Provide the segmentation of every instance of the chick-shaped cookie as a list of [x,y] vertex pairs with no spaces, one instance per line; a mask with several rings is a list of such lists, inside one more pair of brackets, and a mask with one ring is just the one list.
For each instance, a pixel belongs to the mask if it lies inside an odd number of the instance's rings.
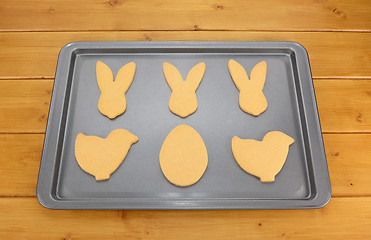
[[233,81],[239,91],[239,105],[241,109],[245,112],[255,116],[259,115],[266,110],[268,104],[266,99],[263,93],[263,90],[266,78],[267,68],[267,64],[264,60],[255,65],[250,74],[250,80],[242,65],[235,61],[236,60],[231,59],[228,64],[229,71]]
[[251,139],[242,139],[236,136],[232,137],[232,151],[235,159],[240,167],[246,172],[259,178],[261,182],[274,182],[276,174],[278,174],[282,168],[286,160],[290,145],[294,143],[294,139],[284,133],[277,131],[271,131],[265,135],[262,141],[253,140]]
[[77,135],[75,143],[75,157],[80,167],[86,172],[94,176],[97,181],[109,179],[111,174],[118,168],[125,158],[132,144],[136,143],[138,141],[138,137],[124,129],[115,129],[105,139],[95,136],[87,136],[81,133]]
[[135,74],[136,68],[136,64],[133,62],[131,62],[122,67],[117,74],[116,78],[114,79],[111,69],[107,65],[100,61],[96,62],[96,73],[98,86],[101,93],[98,104],[98,108],[101,113],[111,119],[115,118],[125,112],[127,106],[125,94],[130,86],[133,80]]
[[167,82],[172,92],[169,102],[169,108],[171,112],[179,116],[184,118],[195,112],[197,108],[198,104],[197,102],[196,91],[204,75],[206,66],[203,62],[196,65],[190,70],[185,81],[183,81],[182,77],[179,72],[177,68],[168,62],[163,62],[163,71]]

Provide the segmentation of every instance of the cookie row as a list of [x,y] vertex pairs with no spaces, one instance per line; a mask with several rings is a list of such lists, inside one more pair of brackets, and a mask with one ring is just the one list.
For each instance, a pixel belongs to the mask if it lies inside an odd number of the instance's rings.
[[[131,62],[122,67],[114,80],[112,72],[108,66],[102,62],[98,61],[96,65],[96,72],[97,80],[101,95],[99,99],[98,108],[102,114],[112,119],[124,113],[126,109],[126,100],[125,95],[133,80],[136,69],[136,64]],[[167,82],[172,92],[169,102],[169,107],[170,111],[179,116],[184,118],[195,112],[197,108],[197,102],[196,91],[204,75],[206,66],[205,63],[199,63],[190,70],[185,81],[176,67],[168,62],[163,62],[163,72]],[[228,68],[233,81],[240,92],[239,97],[239,105],[241,109],[247,113],[257,116],[266,110],[267,106],[267,101],[262,91],[265,83],[267,69],[267,65],[264,60],[253,67],[249,78],[244,68],[237,62],[231,59],[228,63]]]
[[[192,185],[200,180],[206,170],[208,163],[208,153],[204,142],[198,131],[187,125],[179,125],[172,130],[163,142],[159,155],[159,162],[162,171],[167,180],[175,185],[184,187]],[[96,136],[89,136],[79,133],[75,142],[75,157],[80,167],[86,172],[94,176],[97,181],[109,179],[111,174],[118,168],[125,158],[132,144],[138,142],[138,137],[124,129],[116,129],[110,133],[105,140]],[[273,131],[266,134],[261,142],[251,139],[241,139],[236,136],[232,138],[231,145],[234,158],[240,167],[246,172],[259,178],[261,182],[273,182],[277,173],[281,170],[286,160],[290,145],[295,141],[292,138],[281,132]]]

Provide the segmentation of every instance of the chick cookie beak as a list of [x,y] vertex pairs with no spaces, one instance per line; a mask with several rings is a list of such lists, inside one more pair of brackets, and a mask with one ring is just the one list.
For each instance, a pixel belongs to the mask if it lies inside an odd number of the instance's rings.
[[131,134],[131,138],[134,144],[135,143],[140,139],[137,137],[137,136],[131,133],[129,134]]
[[294,139],[291,137],[287,135],[286,136],[289,146],[290,145],[294,143]]

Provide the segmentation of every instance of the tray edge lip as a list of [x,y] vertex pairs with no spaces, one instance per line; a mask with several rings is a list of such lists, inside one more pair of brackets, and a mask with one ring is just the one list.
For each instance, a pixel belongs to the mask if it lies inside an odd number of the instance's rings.
[[[45,158],[48,148],[48,142],[50,131],[49,129],[52,127],[52,119],[54,115],[55,102],[57,85],[61,83],[61,80],[56,81],[56,79],[60,79],[63,73],[61,70],[62,62],[67,60],[68,64],[72,55],[75,49],[75,42],[70,42],[61,48],[59,52],[53,85],[53,87],[46,127],[44,138],[43,147],[40,163],[39,171],[36,189],[36,197],[40,205],[48,209],[57,209],[56,206],[58,201],[49,193],[45,187],[40,186],[45,180],[49,181],[51,176],[50,175],[48,179],[48,175],[45,169],[47,164]],[[51,187],[52,183],[47,181],[46,187]],[[53,159],[53,164],[55,163],[55,159]],[[68,59],[64,58],[68,57]],[[67,78],[65,81],[67,82]]]
[[[331,199],[332,195],[332,190],[330,177],[329,172],[327,158],[323,139],[321,123],[318,110],[317,97],[316,99],[315,91],[312,74],[310,61],[309,60],[309,55],[307,49],[301,44],[297,42],[291,41],[290,40],[289,44],[293,45],[297,52],[301,52],[303,60],[305,61],[305,65],[308,66],[308,71],[307,71],[309,79],[310,91],[309,91],[313,101],[314,112],[314,116],[316,123],[318,138],[322,157],[323,157],[323,161],[319,161],[323,164],[320,172],[321,176],[318,177],[326,178],[322,180],[325,185],[321,185],[317,186],[317,191],[318,189],[317,196],[312,200],[316,200],[317,208],[321,208],[327,205]],[[299,71],[298,70],[299,74],[304,74]]]

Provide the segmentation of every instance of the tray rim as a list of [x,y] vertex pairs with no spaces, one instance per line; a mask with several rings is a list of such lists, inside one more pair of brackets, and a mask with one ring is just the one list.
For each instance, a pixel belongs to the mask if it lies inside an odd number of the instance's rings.
[[[331,197],[331,187],[318,110],[308,54],[305,48],[297,42],[285,41],[157,41],[153,42],[143,41],[94,41],[88,42],[82,41],[68,43],[61,49],[59,54],[49,112],[37,184],[36,195],[39,203],[46,208],[53,209],[206,209],[305,209],[320,208],[326,205]],[[312,198],[295,200],[291,199],[280,199],[276,200],[270,199],[228,199],[224,198],[186,199],[160,199],[156,198],[138,199],[133,198],[123,201],[119,198],[114,201],[100,198],[96,199],[75,200],[58,199],[52,195],[52,185],[54,178],[52,169],[55,169],[59,131],[52,130],[62,123],[62,112],[68,80],[71,69],[71,59],[76,50],[81,49],[132,48],[196,48],[235,48],[280,49],[284,48],[293,51],[298,68],[297,73],[299,77],[300,85],[305,84],[308,89],[301,93],[305,107],[306,115],[310,116],[313,121],[307,121],[311,150],[317,157],[312,159],[316,182],[322,183],[316,185],[316,193]],[[303,65],[305,70],[298,67]],[[58,91],[61,87],[65,91]]]

